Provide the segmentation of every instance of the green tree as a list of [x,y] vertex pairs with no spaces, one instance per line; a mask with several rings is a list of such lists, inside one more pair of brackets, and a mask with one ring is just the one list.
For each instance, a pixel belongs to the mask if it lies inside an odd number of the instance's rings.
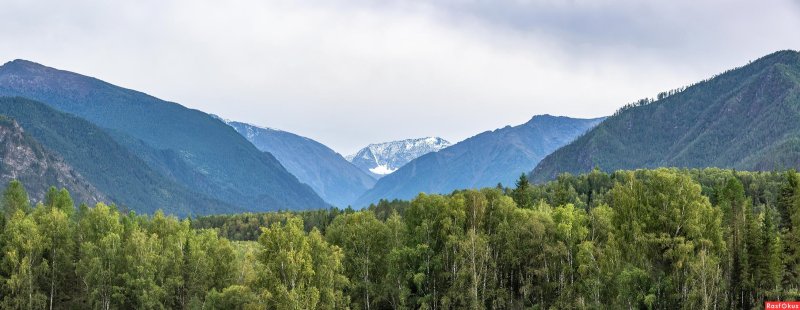
[[412,283],[415,271],[412,260],[414,249],[406,245],[407,237],[406,227],[401,216],[397,212],[393,212],[386,221],[387,234],[386,247],[390,250],[386,257],[386,275],[382,283],[382,293],[384,297],[389,303],[392,309],[404,309],[408,307],[409,300],[411,293],[411,288],[408,284]]
[[530,187],[531,187],[526,174],[522,173],[520,176],[515,185],[516,185],[511,194],[518,207],[524,208],[528,208],[532,206],[532,197],[530,193]]
[[10,217],[18,210],[26,214],[30,212],[30,201],[27,193],[22,183],[16,180],[12,180],[6,188],[3,194],[2,208],[6,217]]
[[321,233],[315,227],[308,235],[314,272],[314,277],[311,282],[313,286],[317,288],[319,292],[319,302],[317,306],[318,309],[333,309],[346,308],[349,303],[349,299],[345,294],[343,290],[350,284],[345,274],[343,257],[345,256],[341,249],[326,242]]
[[66,298],[65,294],[70,290],[70,283],[69,279],[72,275],[74,268],[75,251],[74,232],[74,226],[67,211],[75,210],[71,199],[66,191],[57,192],[52,187],[45,204],[41,205],[32,213],[42,237],[44,260],[49,269],[44,277],[47,285],[49,309],[53,309],[55,304],[60,304],[62,300]]
[[[621,239],[619,243],[623,259],[626,263],[636,267],[634,270],[643,270],[649,273],[651,280],[649,284],[653,286],[644,290],[652,293],[645,297],[644,303],[652,307],[664,307],[677,304],[688,304],[690,296],[695,294],[689,278],[691,261],[703,252],[707,263],[716,263],[724,249],[724,244],[722,236],[720,211],[712,207],[707,197],[701,195],[701,187],[687,176],[667,169],[642,170],[627,174],[626,181],[615,185],[610,194],[616,216],[614,221]],[[636,280],[635,283],[648,283]],[[715,287],[722,284],[714,282]]]
[[49,208],[55,208],[60,210],[66,214],[69,219],[75,212],[75,206],[73,201],[68,191],[64,188],[58,191],[55,187],[51,187],[48,191],[45,197],[44,205]]
[[783,261],[782,263],[783,248],[782,241],[774,220],[775,214],[768,206],[764,211],[763,218],[761,247],[759,251],[762,255],[759,261],[759,266],[761,276],[759,281],[760,283],[759,287],[766,291],[779,292],[781,287],[781,282],[783,278]]
[[780,231],[786,231],[791,229],[791,213],[796,199],[798,188],[800,185],[800,177],[795,170],[790,170],[785,173],[785,181],[780,190],[780,195],[777,202],[777,209],[780,220],[778,227]]
[[571,203],[566,205],[558,207],[553,210],[553,220],[555,224],[556,239],[555,244],[559,249],[562,257],[559,261],[558,277],[559,281],[560,302],[564,303],[573,301],[575,300],[576,280],[575,270],[577,270],[576,259],[576,254],[579,249],[579,245],[587,238],[589,231],[587,225],[587,216],[584,210],[575,208]]
[[729,300],[728,307],[734,309],[751,309],[754,297],[753,276],[750,262],[752,251],[751,243],[756,241],[749,238],[752,227],[747,226],[752,215],[750,202],[746,199],[742,183],[737,178],[733,177],[727,181],[725,186],[719,191],[717,201],[722,212],[727,229],[727,240],[728,254],[726,258],[727,282],[730,283],[728,292]]
[[185,307],[188,302],[185,298],[184,289],[183,263],[185,262],[184,257],[184,246],[191,230],[189,221],[179,221],[175,216],[166,216],[160,209],[152,217],[142,228],[145,229],[147,234],[156,236],[154,247],[155,251],[160,254],[155,257],[157,261],[153,263],[157,269],[155,272],[155,284],[163,290],[163,296],[162,301],[165,306],[171,308]]
[[6,293],[3,297],[3,308],[12,309],[38,309],[45,308],[47,304],[47,298],[37,285],[37,276],[44,270],[48,269],[46,265],[42,265],[40,260],[43,249],[44,241],[33,218],[23,213],[24,208],[11,207],[14,212],[8,215],[7,222],[3,232],[3,271],[8,276],[4,285]]
[[83,287],[83,293],[87,298],[87,302],[90,307],[105,309],[110,309],[119,306],[124,300],[124,280],[120,278],[124,264],[122,253],[123,249],[122,238],[123,229],[117,212],[105,204],[99,203],[93,208],[88,209],[78,224],[77,236],[80,243],[80,258],[77,265],[77,272]]
[[602,255],[592,241],[584,241],[578,247],[576,257],[578,280],[579,285],[575,288],[577,297],[576,300],[576,306],[583,308],[598,308],[602,306],[600,298],[603,282],[601,266],[599,259]]
[[117,254],[122,265],[118,269],[118,278],[122,281],[124,298],[121,304],[138,309],[154,309],[163,308],[162,300],[165,293],[162,288],[156,284],[156,275],[158,271],[159,257],[157,250],[158,236],[148,234],[136,225],[125,225],[124,238]]
[[488,272],[493,269],[491,262],[491,255],[488,241],[485,235],[471,228],[460,241],[456,258],[456,264],[462,267],[457,269],[453,285],[450,293],[459,308],[478,309],[484,309],[487,296],[486,288],[483,284],[487,282],[489,276]]
[[796,291],[800,290],[800,196],[797,189],[798,184],[794,184],[797,174],[792,171],[789,178],[787,186],[795,186],[794,197],[781,196],[788,201],[783,206],[788,216],[788,225],[783,228],[784,254],[784,270],[783,289]]
[[183,275],[184,295],[180,298],[184,304],[189,304],[192,300],[199,301],[203,300],[208,292],[212,290],[222,291],[235,283],[237,274],[238,264],[235,249],[228,240],[219,238],[216,231],[204,229],[192,233],[187,239],[183,248],[184,252]]
[[[335,267],[342,263],[335,260],[341,259],[338,248],[327,244],[314,232],[310,238],[303,230],[303,224],[301,219],[294,217],[290,217],[285,224],[275,223],[268,228],[262,228],[262,235],[258,238],[261,249],[258,260],[263,267],[258,278],[256,286],[260,288],[259,298],[271,309],[326,309],[332,307],[325,301],[336,302],[337,298],[325,299],[325,295],[336,296],[342,293],[336,292],[342,288],[330,285],[341,284],[340,271]],[[327,257],[329,261],[324,264],[322,257]],[[324,273],[329,278],[320,278]],[[332,269],[322,270],[332,266]]]
[[385,224],[375,218],[373,212],[356,212],[356,213],[341,215],[336,218],[327,230],[326,238],[330,243],[338,246],[344,250],[345,274],[352,280],[351,285],[352,292],[351,296],[354,306],[370,309],[382,303],[380,291],[381,291],[380,280],[386,276],[386,257],[391,249],[386,246],[389,232]]
[[463,193],[459,193],[451,197],[421,194],[413,200],[410,207],[406,210],[405,217],[409,233],[409,244],[414,244],[414,257],[410,259],[416,263],[415,268],[414,283],[417,294],[414,307],[431,308],[440,306],[447,307],[451,300],[445,295],[456,275],[451,271],[459,268],[456,264],[456,255],[451,254],[457,251],[458,242],[463,234],[466,221],[465,203]]
[[206,305],[208,309],[220,310],[237,309],[245,310],[250,309],[263,309],[263,306],[259,305],[258,297],[248,286],[234,285],[225,288],[221,291],[213,289],[207,294],[206,301]]

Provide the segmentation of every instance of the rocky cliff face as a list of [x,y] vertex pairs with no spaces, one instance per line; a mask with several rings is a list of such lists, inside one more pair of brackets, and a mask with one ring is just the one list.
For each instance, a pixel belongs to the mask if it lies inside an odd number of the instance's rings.
[[4,186],[13,179],[19,180],[27,189],[31,198],[35,202],[42,201],[49,187],[65,188],[69,190],[76,203],[84,202],[88,204],[94,204],[101,201],[107,201],[106,197],[95,188],[70,166],[57,156],[47,150],[31,137],[27,135],[18,123],[8,118],[0,116],[0,186]]

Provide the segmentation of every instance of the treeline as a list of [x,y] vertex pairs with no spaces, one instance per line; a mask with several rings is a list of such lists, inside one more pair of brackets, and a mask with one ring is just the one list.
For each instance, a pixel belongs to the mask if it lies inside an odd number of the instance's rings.
[[235,247],[212,230],[192,230],[188,220],[182,221],[163,215],[160,211],[151,217],[119,213],[115,207],[98,204],[92,208],[82,205],[76,209],[68,192],[51,188],[43,201],[32,208],[25,190],[20,182],[12,181],[3,194],[0,245],[2,249],[2,262],[0,276],[3,309],[118,309],[201,308],[205,305],[212,308],[219,304],[223,295],[218,292],[242,281]]
[[[564,175],[544,185],[531,185],[523,175],[515,187],[460,191],[447,195],[421,195],[411,201],[383,201],[363,211],[335,210],[220,216],[181,220],[158,213],[151,217],[120,213],[112,206],[74,207],[67,191],[50,190],[44,202],[32,208],[20,183],[12,182],[3,194],[2,261],[1,270],[3,308],[133,308],[226,309],[262,308],[279,309],[351,309],[618,308],[713,308],[748,309],[762,305],[764,300],[791,300],[800,297],[800,178],[795,171],[755,173],[714,169],[696,170],[657,169],[606,173],[596,171],[580,176]],[[232,242],[218,234],[248,240]]]
[[[616,116],[625,111],[635,107],[644,106],[667,98],[681,93],[697,85],[710,82],[715,79],[735,71],[747,68],[749,66],[741,66],[729,69],[705,79],[688,85],[660,92],[656,96],[656,98],[643,98],[633,102],[624,105],[615,112],[612,116]],[[792,54],[792,51],[780,51],[776,53]],[[748,65],[752,64],[754,62],[749,60]],[[773,55],[769,55],[764,57],[765,58]]]
[[[289,218],[298,217],[303,220],[303,227],[306,232],[311,232],[314,228],[324,233],[333,220],[339,215],[355,213],[354,209],[350,207],[344,209],[332,208],[328,209],[285,212],[253,213],[247,213],[203,216],[194,218],[190,221],[193,229],[213,229],[218,231],[221,236],[231,240],[242,241],[256,241],[260,235],[262,227],[268,227],[274,223],[285,223]],[[409,201],[395,199],[391,201],[387,200],[380,200],[377,204],[373,204],[366,209],[374,214],[379,220],[384,221],[395,212],[402,216],[406,208],[410,205]]]

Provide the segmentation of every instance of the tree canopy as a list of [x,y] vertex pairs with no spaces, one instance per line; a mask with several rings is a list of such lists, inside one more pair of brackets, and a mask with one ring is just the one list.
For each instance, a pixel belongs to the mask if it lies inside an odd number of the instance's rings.
[[410,201],[383,201],[364,210],[327,210],[217,216],[182,220],[159,212],[149,216],[120,212],[114,205],[75,206],[67,191],[52,188],[43,201],[32,204],[20,182],[10,182],[3,195],[0,240],[0,295],[3,308],[31,308],[328,309],[644,308],[745,309],[759,306],[765,300],[797,300],[800,280],[800,187],[795,171],[755,173],[716,169],[690,170],[658,169],[603,173],[598,170],[578,176],[563,175],[551,183],[532,185],[522,177],[514,189],[463,190],[447,195],[420,195]]

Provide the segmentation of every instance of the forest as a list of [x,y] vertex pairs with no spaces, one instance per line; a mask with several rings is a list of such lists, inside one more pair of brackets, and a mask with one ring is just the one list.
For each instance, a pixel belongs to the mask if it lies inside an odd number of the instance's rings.
[[718,169],[664,169],[606,172],[596,170],[580,175],[565,174],[546,184],[531,184],[523,174],[514,186],[458,191],[445,195],[420,195],[410,201],[381,201],[364,210],[338,209],[207,216],[181,219],[158,212],[143,216],[101,203],[94,206],[75,205],[67,190],[51,188],[41,202],[32,203],[22,183],[11,181],[3,193],[0,216],[0,308],[9,309],[432,309],[542,309],[565,308],[592,309],[748,309],[762,305],[764,300],[797,300],[800,296],[800,175],[795,171],[747,172]]

